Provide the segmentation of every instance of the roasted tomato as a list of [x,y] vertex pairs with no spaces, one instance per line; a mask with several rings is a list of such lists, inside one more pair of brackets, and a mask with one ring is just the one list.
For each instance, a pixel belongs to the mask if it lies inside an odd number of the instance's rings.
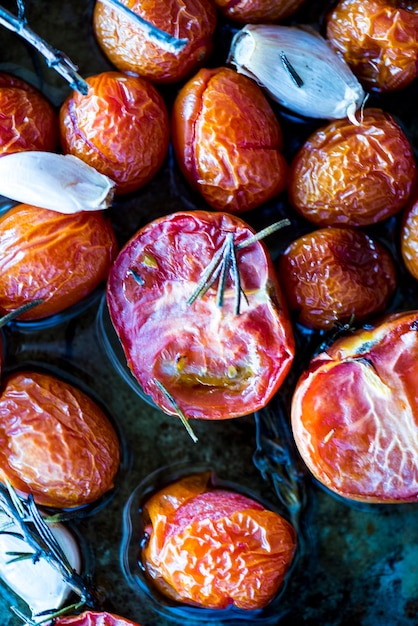
[[327,38],[331,44],[343,57],[365,88],[379,92],[391,91],[404,88],[414,80],[418,73],[418,9],[413,2],[405,0],[341,0],[327,18]]
[[281,256],[279,262],[279,276],[290,309],[296,313],[298,321],[305,326],[317,329],[327,329],[336,324],[345,324],[353,319],[357,323],[385,310],[386,306],[396,287],[396,272],[394,262],[389,252],[377,242],[361,231],[355,229],[328,227],[302,236],[291,243]]
[[60,110],[60,133],[62,146],[65,153],[73,154],[113,180],[116,184],[116,193],[127,193],[138,189],[150,181],[162,165],[167,152],[169,140],[169,121],[166,105],[162,97],[155,87],[143,79],[116,72],[104,72],[87,79],[89,90],[87,96],[75,91],[66,99]]
[[173,143],[178,163],[190,185],[198,191],[212,208],[233,213],[239,213],[254,208],[283,191],[287,181],[287,164],[282,154],[282,132],[279,123],[262,91],[254,81],[228,68],[202,69],[180,90],[173,107],[172,126]]
[[175,49],[171,46],[163,45],[161,37],[152,40],[148,31],[131,15],[104,2],[96,1],[93,17],[94,32],[101,48],[115,67],[122,71],[136,74],[156,83],[173,83],[184,79],[204,63],[212,51],[212,41],[217,22],[217,13],[212,3],[205,0],[158,0],[154,2],[142,2],[138,0],[124,0],[122,4],[150,24],[178,40],[188,40],[184,46]]
[[58,115],[47,99],[34,87],[22,80],[6,73],[0,72],[0,155],[32,150],[54,151],[58,144]]
[[374,224],[399,212],[408,202],[415,185],[417,174],[413,151],[409,140],[392,116],[379,109],[365,109],[357,126],[347,119],[335,121],[315,131],[303,145],[292,161],[290,168],[289,198],[294,208],[308,220],[322,226],[335,226],[340,225],[357,227]]
[[405,265],[410,274],[416,279],[418,280],[418,197],[405,211],[403,216],[401,228],[401,254]]
[[119,440],[113,427],[96,402],[72,385],[54,376],[33,371],[22,371],[9,375],[2,384],[0,398],[0,480],[9,481],[16,490],[25,494],[31,493],[38,505],[61,508],[79,507],[94,502],[113,487],[115,477],[119,468],[120,452]]
[[224,16],[237,22],[248,24],[253,23],[274,23],[284,19],[294,14],[306,0],[214,0],[215,4]]
[[41,299],[42,303],[21,315],[20,319],[31,320],[44,318],[60,312],[81,300],[90,293],[101,283],[106,280],[110,266],[117,253],[117,241],[111,225],[101,212],[84,212],[68,215],[26,204],[19,204],[0,217],[0,310],[3,314],[36,300]]
[[293,434],[300,453],[309,469],[317,479],[336,494],[350,499],[374,503],[418,501],[418,395],[417,391],[418,363],[418,311],[388,315],[378,325],[359,330],[348,336],[340,338],[323,352],[313,358],[306,372],[301,376],[293,395],[291,413]]
[[143,514],[145,520],[149,520],[145,527],[147,541],[142,551],[142,562],[154,586],[165,595],[180,602],[211,609],[223,609],[231,605],[248,610],[261,608],[267,605],[277,593],[293,558],[296,542],[296,534],[290,523],[277,513],[269,510],[255,500],[238,492],[217,488],[210,485],[210,471],[181,478],[153,495],[144,505]]
[[106,612],[86,611],[76,616],[63,616],[55,618],[53,622],[54,626],[140,626],[140,625],[120,616]]
[[[218,212],[197,211],[177,213],[158,219],[141,229],[123,248],[110,271],[107,287],[107,298],[111,318],[126,355],[128,364],[145,391],[166,413],[176,415],[178,411],[162,388],[170,394],[186,417],[206,419],[225,419],[248,414],[264,406],[280,386],[292,363],[294,352],[294,342],[291,326],[271,260],[262,242],[244,244],[255,232],[238,217]],[[204,273],[214,260],[220,263],[207,277],[208,290],[203,294]],[[223,302],[217,300],[218,273],[224,274]],[[236,273],[230,271],[234,262],[231,255],[236,257]],[[242,299],[237,313],[237,298]]]

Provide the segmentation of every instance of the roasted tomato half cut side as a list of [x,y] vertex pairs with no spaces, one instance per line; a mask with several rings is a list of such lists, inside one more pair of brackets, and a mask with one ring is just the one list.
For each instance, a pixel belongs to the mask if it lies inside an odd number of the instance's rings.
[[61,616],[54,619],[54,626],[141,626],[137,623],[120,616],[106,612],[88,611],[84,611],[83,613],[73,616]]

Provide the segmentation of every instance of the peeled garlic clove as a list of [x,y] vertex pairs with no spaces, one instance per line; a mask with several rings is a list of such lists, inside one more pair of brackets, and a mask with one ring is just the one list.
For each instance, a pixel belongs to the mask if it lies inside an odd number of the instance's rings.
[[67,214],[79,212],[106,209],[111,205],[113,199],[115,183],[106,176],[100,173],[77,157],[73,156],[39,151],[26,151],[0,156],[0,195],[21,203],[29,204]]
[[347,117],[354,123],[358,124],[354,114],[362,105],[366,98],[365,92],[347,64],[330,47],[326,41],[316,32],[300,28],[275,25],[247,25],[236,34],[232,40],[228,61],[241,73],[255,80],[272,98],[291,111],[306,117],[329,119],[338,119]]

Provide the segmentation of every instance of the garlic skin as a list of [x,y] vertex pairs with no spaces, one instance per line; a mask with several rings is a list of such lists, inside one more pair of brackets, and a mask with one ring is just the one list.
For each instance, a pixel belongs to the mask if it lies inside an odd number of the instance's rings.
[[324,38],[314,31],[297,27],[276,25],[247,25],[232,38],[228,60],[237,71],[255,80],[276,101],[289,110],[302,116],[307,117],[333,120],[348,117],[353,123],[358,124],[355,114],[365,101],[366,95],[361,85],[345,61],[334,52]]
[[93,211],[109,208],[113,200],[115,184],[111,179],[100,173],[77,157],[69,154],[65,155],[40,151],[24,151],[16,153],[5,155],[0,158],[0,195],[18,202],[32,205],[62,213],[69,214],[84,211]]

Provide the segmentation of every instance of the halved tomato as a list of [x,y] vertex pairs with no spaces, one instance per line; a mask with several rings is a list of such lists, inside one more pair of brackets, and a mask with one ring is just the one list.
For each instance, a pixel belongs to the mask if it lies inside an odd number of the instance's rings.
[[54,626],[140,626],[140,625],[117,615],[106,612],[87,611],[75,616],[62,616],[54,619]]

